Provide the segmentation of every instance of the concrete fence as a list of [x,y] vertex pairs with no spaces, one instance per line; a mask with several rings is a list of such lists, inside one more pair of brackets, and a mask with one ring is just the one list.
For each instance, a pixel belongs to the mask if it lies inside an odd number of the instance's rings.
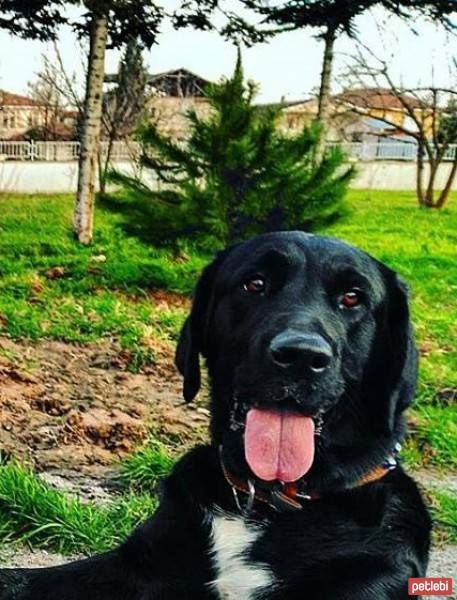
[[[35,193],[74,193],[77,187],[77,160],[80,148],[78,142],[0,142],[0,187],[0,192]],[[343,147],[353,161],[357,163],[358,175],[352,184],[352,188],[367,189],[406,190],[415,190],[416,182],[416,148],[414,142],[384,142],[378,144],[371,142],[348,144]],[[134,172],[133,159],[138,155],[139,147],[134,143],[114,142],[112,157],[117,169],[130,174]],[[449,149],[447,156],[448,161],[442,165],[436,187],[443,187],[452,165],[451,161],[455,156],[457,145]],[[453,189],[457,191],[457,179]]]
[[[0,192],[23,193],[72,193],[76,191],[77,185],[77,162],[23,162],[9,161],[0,165]],[[391,161],[374,161],[358,163],[358,175],[351,185],[355,189],[415,190],[415,183],[416,171],[414,163],[406,163]],[[443,187],[451,166],[444,164],[437,182],[438,187]],[[132,162],[120,161],[115,165],[118,170],[128,173],[133,173]],[[457,180],[453,189],[457,191]]]

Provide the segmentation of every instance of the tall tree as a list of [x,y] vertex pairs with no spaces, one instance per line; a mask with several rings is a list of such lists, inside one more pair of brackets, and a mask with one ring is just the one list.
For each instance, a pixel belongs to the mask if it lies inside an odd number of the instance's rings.
[[100,143],[100,134],[102,111],[103,86],[105,71],[105,58],[108,36],[108,19],[107,14],[94,8],[90,17],[90,46],[86,85],[86,92],[81,131],[81,140],[78,176],[78,185],[74,219],[75,232],[80,242],[84,244],[92,243],[93,233],[93,227],[97,161]]
[[457,13],[457,8],[455,0],[377,0],[288,0],[271,3],[267,0],[239,0],[242,4],[263,17],[263,23],[265,27],[279,26],[278,31],[300,29],[310,27],[318,30],[318,36],[324,41],[324,53],[320,86],[317,118],[322,132],[321,142],[317,151],[316,160],[321,160],[324,152],[331,110],[331,86],[334,61],[335,42],[343,32],[353,38],[356,34],[355,18],[371,8],[380,6],[407,20],[423,16],[442,23],[447,27],[452,27],[451,16]]
[[74,219],[75,233],[81,243],[89,245],[92,241],[97,164],[100,144],[103,96],[103,86],[105,75],[105,56],[107,48],[121,46],[134,37],[145,47],[151,47],[157,40],[160,25],[165,15],[163,7],[152,0],[84,0],[83,4],[87,11],[82,22],[75,25],[79,31],[89,34],[90,44],[85,101],[81,129],[81,151],[79,164],[78,187]]

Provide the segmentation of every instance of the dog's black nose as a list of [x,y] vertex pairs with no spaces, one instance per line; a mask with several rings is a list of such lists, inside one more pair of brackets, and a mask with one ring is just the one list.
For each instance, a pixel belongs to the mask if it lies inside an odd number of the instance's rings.
[[284,331],[272,340],[270,346],[270,352],[275,363],[283,367],[291,367],[308,368],[316,373],[323,372],[330,364],[333,355],[331,347],[327,341],[322,336],[315,334],[304,334],[294,331]]

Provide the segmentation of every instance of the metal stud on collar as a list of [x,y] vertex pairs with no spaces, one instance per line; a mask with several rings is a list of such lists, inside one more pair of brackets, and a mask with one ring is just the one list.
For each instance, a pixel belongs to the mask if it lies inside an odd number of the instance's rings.
[[312,496],[308,494],[301,493],[297,493],[296,495],[296,499],[297,498],[308,501],[312,500]]
[[232,485],[230,485],[236,505],[241,514],[249,515],[253,508],[255,500],[256,491],[254,482],[250,479],[247,480],[248,490],[249,488],[248,496],[245,507],[243,508],[239,497],[238,490]]
[[256,491],[254,482],[250,479],[248,479],[247,482],[249,491],[248,498],[246,502],[245,513],[248,514],[251,512],[254,504]]
[[231,488],[235,503],[240,513],[244,512],[243,511],[239,498],[237,489],[233,486],[231,484]]

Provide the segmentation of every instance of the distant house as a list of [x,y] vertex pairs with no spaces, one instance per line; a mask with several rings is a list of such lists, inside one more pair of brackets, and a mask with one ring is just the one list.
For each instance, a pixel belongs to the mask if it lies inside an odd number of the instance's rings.
[[[411,141],[411,137],[406,135],[403,129],[414,131],[415,123],[401,101],[392,91],[379,88],[365,88],[361,89],[348,90],[333,97],[332,106],[332,115],[329,132],[329,141],[347,141],[351,142],[372,141],[391,138],[396,140]],[[318,110],[317,100],[313,98],[308,100],[281,103],[279,126],[283,131],[293,133],[299,131],[303,126],[311,123],[316,117]],[[431,135],[433,121],[426,104],[411,96],[404,96],[407,104],[424,123]]]
[[353,141],[358,141],[357,136],[372,135],[408,140],[413,139],[403,131],[415,131],[417,126],[411,114],[423,123],[426,131],[432,136],[433,132],[433,118],[429,106],[419,98],[409,94],[404,94],[400,97],[391,90],[380,88],[363,88],[347,90],[336,96],[334,100],[337,113],[342,114],[350,113],[359,117],[360,131],[355,128],[351,130]]
[[73,139],[74,129],[77,119],[77,112],[58,107],[50,107],[29,97],[9,92],[4,90],[0,90],[0,140],[18,141],[30,138],[56,140]]
[[279,109],[278,125],[279,129],[285,133],[295,134],[302,130],[305,125],[309,125],[316,118],[318,106],[316,99],[303,99],[305,100],[286,101],[282,101],[278,104],[269,106]]
[[[149,97],[147,109],[150,119],[157,124],[161,132],[176,139],[184,139],[188,136],[189,130],[186,115],[189,110],[194,110],[198,115],[203,117],[207,115],[210,109],[206,96],[206,89],[212,82],[184,68],[149,75],[147,82]],[[117,75],[106,75],[105,82],[109,84],[115,84],[117,80]]]
[[16,139],[30,129],[42,126],[45,118],[43,108],[39,103],[28,97],[2,90],[0,90],[0,139],[6,140],[11,139]]
[[[309,99],[283,102],[273,106],[279,109],[278,124],[278,128],[284,133],[293,135],[298,133],[302,130],[304,126],[308,126],[316,119],[318,112],[318,101],[314,98]],[[328,138],[330,142],[340,142],[347,139],[346,129],[354,125],[360,123],[360,118],[350,114],[340,115],[334,106],[332,112],[331,122],[329,123]]]

